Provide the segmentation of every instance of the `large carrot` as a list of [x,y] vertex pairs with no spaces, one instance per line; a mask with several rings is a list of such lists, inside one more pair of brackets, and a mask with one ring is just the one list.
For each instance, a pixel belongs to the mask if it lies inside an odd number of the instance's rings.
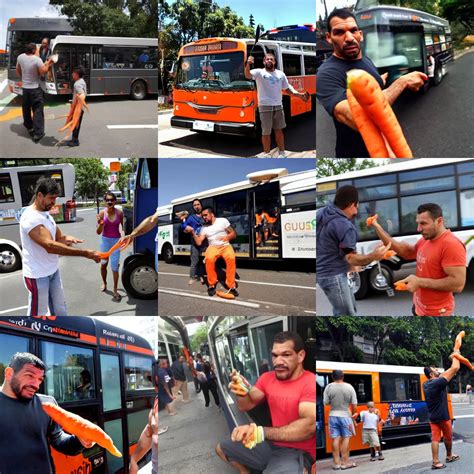
[[380,131],[356,99],[350,89],[347,89],[347,97],[352,116],[363,139],[371,158],[387,158],[390,156],[386,146],[385,141]]
[[400,281],[396,281],[394,285],[395,285],[395,290],[400,291],[407,291],[407,283]]
[[347,85],[361,106],[377,126],[382,134],[384,135],[397,158],[412,158],[413,156],[404,136],[402,130],[392,109],[375,78],[367,72],[359,69],[354,69],[347,72]]
[[458,333],[455,340],[454,351],[459,351],[461,347],[462,343],[462,339],[463,339],[465,335],[465,331],[462,331]]
[[115,447],[110,436],[99,427],[88,420],[81,417],[73,413],[69,412],[54,404],[53,403],[45,402],[42,407],[46,413],[66,431],[69,433],[88,440],[95,442],[109,451],[113,455],[117,457],[123,457],[119,450]]
[[377,222],[378,216],[378,214],[374,214],[376,215],[370,216],[366,219],[366,224],[368,227],[374,225],[375,222]]
[[112,253],[119,248],[121,248],[122,251],[122,245],[120,241],[119,241],[111,247],[109,251],[105,252],[98,252],[98,254],[101,259],[105,259],[109,258]]
[[88,110],[84,95],[78,95],[76,101],[72,104],[64,126],[58,130],[61,132],[68,130],[69,134],[62,138],[56,145],[57,147],[63,142],[69,138],[74,130],[77,126],[79,122],[83,107],[84,107]]
[[470,370],[474,370],[474,367],[468,359],[463,356],[459,353],[453,353],[452,356],[453,358],[457,358],[460,362],[467,366]]

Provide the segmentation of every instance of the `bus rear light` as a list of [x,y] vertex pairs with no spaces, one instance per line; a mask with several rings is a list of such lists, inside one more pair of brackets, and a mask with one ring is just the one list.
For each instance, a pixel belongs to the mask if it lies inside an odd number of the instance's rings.
[[175,108],[176,111],[179,111],[180,110],[178,105],[176,105]]
[[244,111],[241,111],[239,115],[241,116],[239,117],[244,117],[245,113],[244,115]]

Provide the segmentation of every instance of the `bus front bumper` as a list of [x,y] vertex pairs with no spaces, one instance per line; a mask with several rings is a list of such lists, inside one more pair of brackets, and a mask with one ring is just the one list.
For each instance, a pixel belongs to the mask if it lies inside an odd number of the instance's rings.
[[[212,122],[213,126],[213,130],[208,130],[219,133],[226,134],[244,136],[253,136],[256,130],[255,123],[242,123],[220,122]],[[202,121],[191,118],[173,116],[171,119],[171,126],[177,128],[184,128],[196,131],[200,131],[199,124],[204,122]],[[209,121],[204,123],[210,123]]]

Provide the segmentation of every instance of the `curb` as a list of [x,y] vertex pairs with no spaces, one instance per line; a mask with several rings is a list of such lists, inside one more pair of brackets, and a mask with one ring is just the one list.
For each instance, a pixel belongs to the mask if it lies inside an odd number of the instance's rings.
[[474,52],[474,46],[467,48],[459,53],[454,55],[454,58],[455,60],[469,53]]
[[172,113],[173,109],[166,109],[162,110],[158,110],[158,115],[164,115],[169,113],[170,114]]

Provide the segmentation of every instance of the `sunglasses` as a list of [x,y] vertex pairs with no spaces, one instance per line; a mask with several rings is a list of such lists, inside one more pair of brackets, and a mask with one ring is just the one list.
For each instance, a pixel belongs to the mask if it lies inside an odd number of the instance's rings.
[[116,201],[114,200],[108,199],[107,198],[106,203],[113,203]]

